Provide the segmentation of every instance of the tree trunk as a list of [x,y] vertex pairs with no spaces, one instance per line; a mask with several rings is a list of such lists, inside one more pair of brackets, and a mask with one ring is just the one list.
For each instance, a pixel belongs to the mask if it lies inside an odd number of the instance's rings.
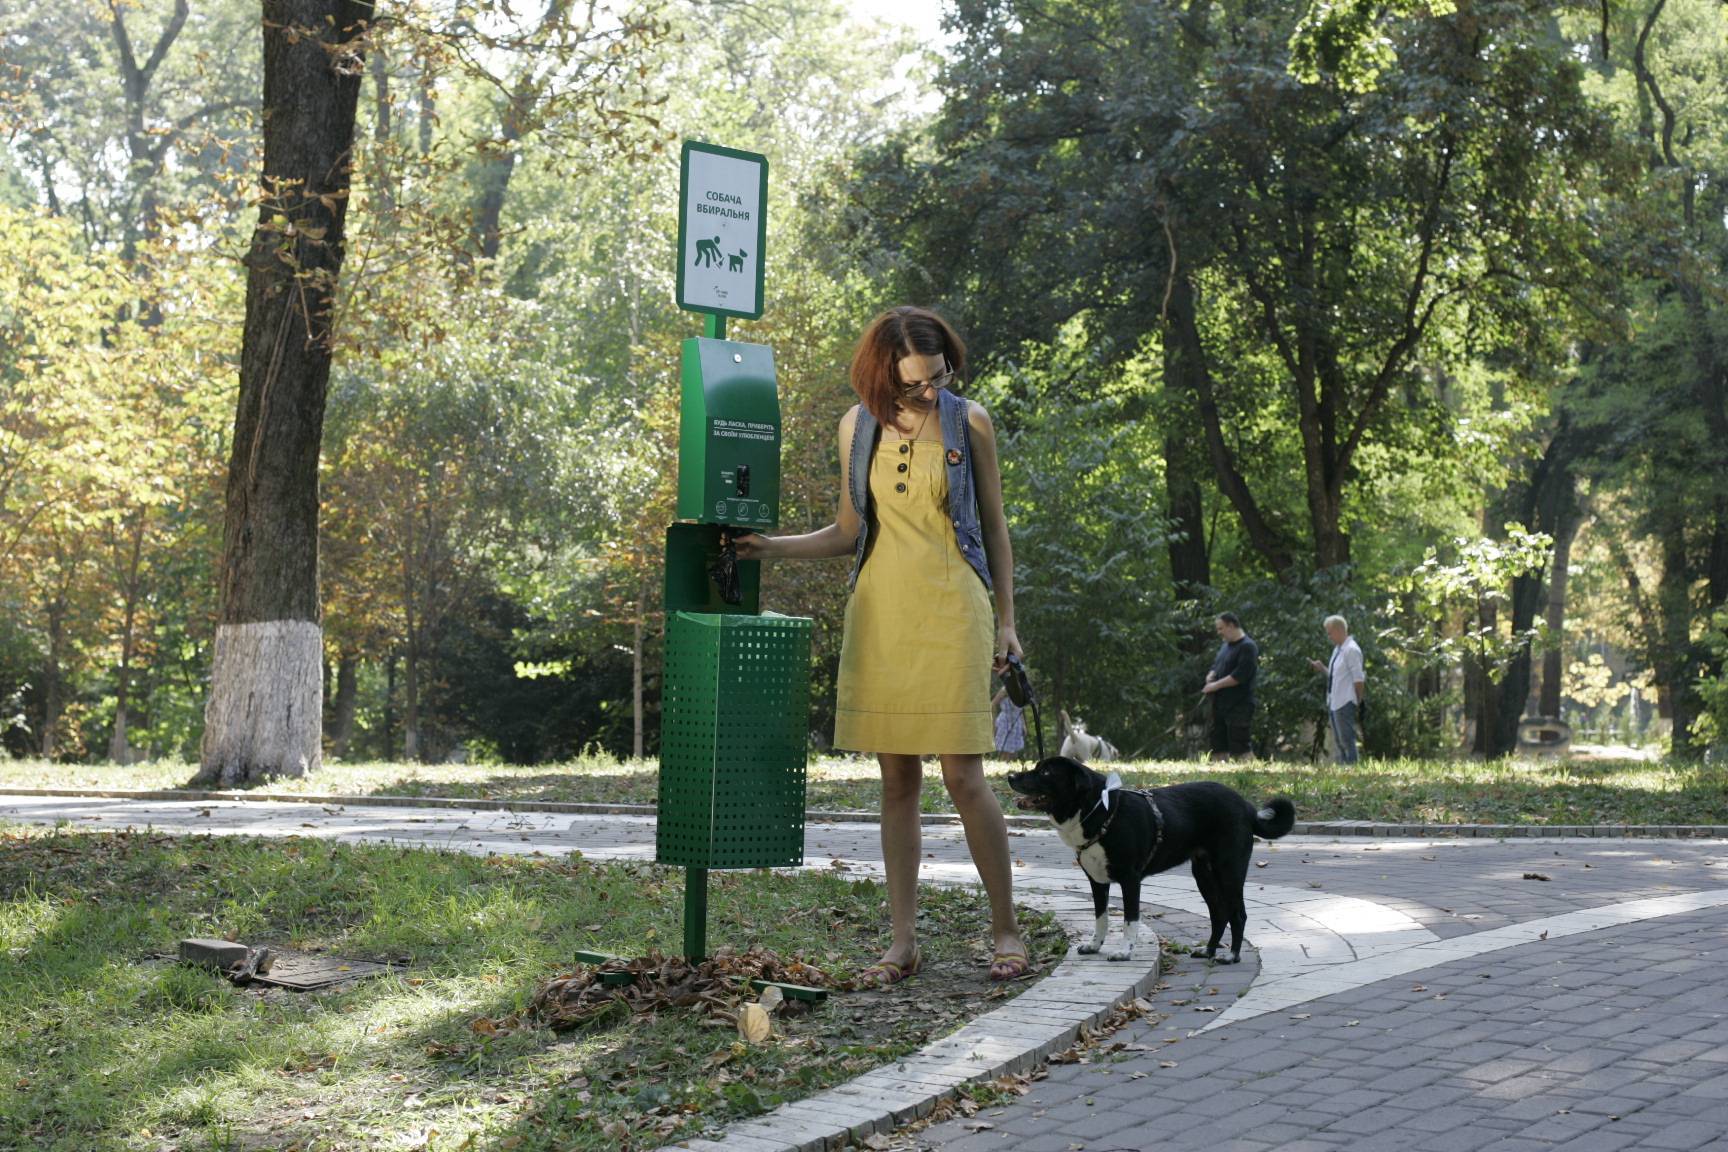
[[[1467,668],[1466,695],[1470,696],[1471,678],[1474,682],[1475,726],[1472,747],[1473,753],[1487,757],[1495,756],[1495,735],[1499,728],[1500,704],[1498,687],[1492,680],[1489,663],[1484,653],[1472,653]],[[1498,612],[1494,601],[1483,598],[1478,601],[1476,616],[1477,627],[1487,634],[1496,634],[1498,626]]]
[[[1577,524],[1577,485],[1575,462],[1579,447],[1577,430],[1563,414],[1527,481],[1507,503],[1503,514],[1495,517],[1496,524],[1512,518],[1552,537],[1557,553],[1563,542],[1568,549]],[[1515,751],[1518,723],[1526,710],[1531,694],[1534,658],[1530,644],[1521,644],[1499,686],[1498,720],[1489,748],[1489,755],[1500,756]],[[1514,577],[1511,584],[1512,628],[1514,636],[1532,631],[1538,614],[1545,602],[1552,606],[1552,597],[1545,592],[1545,573],[1538,571]]]
[[405,760],[412,762],[420,759],[419,690],[419,647],[414,637],[410,636],[406,652],[406,679],[404,693],[404,719],[403,756]]
[[388,61],[383,51],[374,48],[370,58],[369,68],[374,84],[374,118],[372,160],[373,195],[377,198],[375,217],[382,220],[392,219],[395,214],[395,197],[393,157],[389,154],[394,132],[392,100]]
[[138,606],[141,590],[140,576],[142,547],[149,508],[139,507],[132,532],[130,553],[124,581],[123,629],[121,639],[121,655],[117,674],[115,719],[107,758],[118,765],[132,761],[128,737],[130,691]]
[[123,653],[117,684],[115,717],[108,752],[108,761],[123,766],[131,761],[128,734],[128,710],[127,685],[129,673],[129,646]]
[[1309,502],[1311,522],[1314,535],[1317,571],[1322,571],[1347,565],[1351,562],[1349,538],[1342,528],[1342,492],[1334,482],[1327,481],[1319,491],[1311,494]]
[[[156,181],[172,138],[149,121],[147,105],[150,88],[157,71],[183,29],[189,17],[189,0],[175,0],[172,14],[142,65],[138,61],[124,19],[125,6],[110,2],[111,25],[125,105],[126,133],[130,177],[135,186],[136,200],[124,223],[123,260],[129,265],[136,261],[140,241],[155,234],[160,220]],[[153,326],[160,318],[153,303],[145,322]]]
[[[1710,545],[1705,576],[1706,602],[1700,615],[1705,628],[1713,627],[1718,613],[1728,599],[1728,498],[1719,495],[1714,499],[1710,531]],[[1695,652],[1697,659],[1697,676],[1715,680],[1723,671],[1723,662],[1714,649],[1708,646],[1700,645]]]
[[355,721],[358,689],[357,676],[359,660],[354,652],[344,651],[340,655],[336,677],[333,707],[331,753],[333,759],[339,761],[347,758],[353,735]]
[[40,753],[44,759],[52,760],[56,754],[57,738],[63,707],[62,667],[65,642],[67,605],[64,597],[57,597],[48,604],[47,614],[49,646],[44,672],[44,710],[41,734]]
[[202,750],[202,778],[228,787],[280,775],[302,775],[321,763],[321,620],[318,583],[318,466],[331,355],[330,324],[343,255],[343,235],[367,19],[373,8],[356,0],[263,0],[263,200],[246,262],[248,273],[238,401],[228,474],[219,618]]
[[[509,187],[518,159],[518,146],[542,92],[542,83],[531,62],[524,62],[499,110],[498,137],[479,152],[476,180],[477,185],[471,233],[475,248],[483,259],[495,260],[501,247],[501,218]],[[544,35],[565,21],[569,5],[568,0],[549,0],[537,30]]]
[[1205,528],[1202,491],[1193,473],[1182,468],[1184,451],[1173,439],[1166,437],[1165,444],[1167,516],[1171,522],[1172,536],[1167,545],[1174,589],[1179,598],[1192,598],[1211,583],[1210,566]]
[[1684,532],[1676,526],[1662,535],[1663,563],[1658,593],[1663,634],[1661,647],[1655,670],[1659,684],[1667,689],[1671,722],[1671,755],[1679,759],[1693,759],[1701,751],[1693,745],[1691,728],[1700,711],[1694,683],[1694,661],[1690,634],[1691,618],[1690,588],[1691,582]]
[[[1523,643],[1512,657],[1494,694],[1498,696],[1494,711],[1495,722],[1490,731],[1486,754],[1491,757],[1503,757],[1515,751],[1518,725],[1524,713],[1531,687],[1533,664],[1531,644]],[[1542,601],[1543,581],[1540,571],[1513,578],[1512,587],[1512,630],[1514,634],[1527,632],[1532,628]]]
[[479,160],[477,177],[478,187],[471,230],[472,241],[481,258],[495,260],[501,247],[501,218],[509,184],[517,161],[516,144],[519,134],[516,128],[516,118],[508,109],[505,114],[501,137]]
[[639,593],[633,629],[632,703],[633,707],[633,758],[643,760],[645,753],[644,708],[644,615],[646,611],[646,594]]
[[381,735],[380,760],[391,761],[394,757],[395,704],[397,655],[392,651],[386,661],[386,690],[384,702]]
[[1545,650],[1538,711],[1545,717],[1562,718],[1564,663],[1564,625],[1570,554],[1581,521],[1574,500],[1568,515],[1554,534],[1554,549],[1550,568],[1549,591],[1545,617],[1548,634],[1548,646]]

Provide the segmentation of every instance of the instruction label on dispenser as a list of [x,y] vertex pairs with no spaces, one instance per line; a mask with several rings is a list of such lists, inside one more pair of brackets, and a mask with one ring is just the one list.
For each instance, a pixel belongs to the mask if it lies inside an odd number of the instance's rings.
[[775,442],[778,438],[778,430],[774,425],[763,422],[714,419],[712,425],[712,435],[717,438],[736,439]]

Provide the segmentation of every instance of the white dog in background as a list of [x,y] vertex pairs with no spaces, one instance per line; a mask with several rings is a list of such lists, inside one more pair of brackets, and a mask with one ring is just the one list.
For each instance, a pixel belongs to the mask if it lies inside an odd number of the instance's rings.
[[1085,763],[1110,762],[1119,759],[1119,751],[1104,738],[1086,732],[1084,720],[1071,720],[1064,709],[1059,714],[1063,735],[1060,755]]

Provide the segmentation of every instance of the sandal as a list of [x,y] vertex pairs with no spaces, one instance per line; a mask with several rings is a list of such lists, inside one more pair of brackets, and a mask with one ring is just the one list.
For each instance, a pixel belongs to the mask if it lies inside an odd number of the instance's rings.
[[910,959],[904,965],[882,959],[860,971],[855,978],[855,983],[862,988],[886,989],[917,974],[922,966],[921,950],[915,945]]
[[1029,957],[1026,952],[998,952],[994,954],[989,973],[990,980],[994,982],[1006,982],[1020,979],[1032,972]]

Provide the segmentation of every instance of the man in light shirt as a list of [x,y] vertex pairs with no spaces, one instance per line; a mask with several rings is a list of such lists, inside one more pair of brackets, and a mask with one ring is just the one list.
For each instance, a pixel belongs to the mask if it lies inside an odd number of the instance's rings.
[[1365,673],[1362,650],[1349,632],[1347,621],[1340,615],[1331,615],[1324,622],[1325,633],[1334,647],[1328,662],[1313,660],[1309,663],[1315,671],[1326,673],[1328,678],[1328,707],[1335,746],[1335,760],[1340,764],[1358,763],[1357,730],[1365,692]]

